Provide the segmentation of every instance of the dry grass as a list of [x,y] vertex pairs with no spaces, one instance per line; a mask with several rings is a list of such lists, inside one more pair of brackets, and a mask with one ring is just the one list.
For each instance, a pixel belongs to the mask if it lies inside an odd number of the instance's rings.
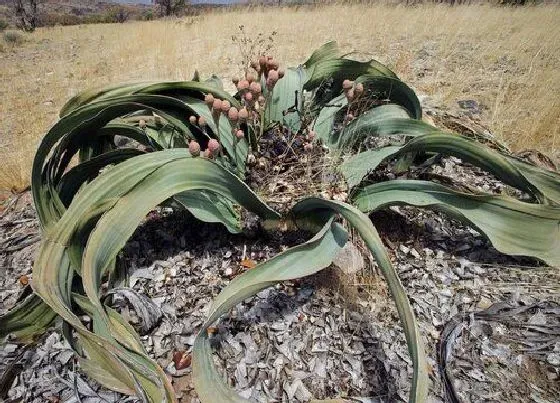
[[432,5],[414,8],[373,6],[331,6],[313,10],[273,9],[219,13],[192,20],[137,22],[124,24],[63,27],[40,29],[19,47],[5,48],[0,55],[0,151],[3,163],[0,169],[0,188],[21,188],[27,185],[33,154],[43,134],[56,120],[58,110],[69,97],[86,88],[114,82],[153,79],[190,79],[196,67],[204,75],[215,72],[227,78],[237,75],[239,55],[230,39],[241,23],[252,33],[278,31],[274,54],[286,64],[296,64],[304,60],[314,48],[331,39],[337,40],[345,51],[360,50],[362,58],[372,56],[392,67],[432,105],[456,109],[458,100],[473,99],[483,105],[482,122],[489,125],[493,131],[515,149],[536,148],[558,157],[557,146],[560,140],[560,23],[560,7],[496,8],[485,6],[445,7]]

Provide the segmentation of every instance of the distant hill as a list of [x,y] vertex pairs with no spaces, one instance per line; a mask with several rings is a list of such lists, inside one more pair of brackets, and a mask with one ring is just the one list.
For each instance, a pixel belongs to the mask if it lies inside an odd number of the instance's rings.
[[115,2],[123,4],[143,4],[148,5],[152,4],[152,0],[115,0]]
[[[122,9],[129,19],[149,19],[153,18],[152,6],[150,4],[150,0],[139,0],[132,2],[127,2],[119,0],[121,4],[115,0],[96,1],[84,0],[42,0],[39,5],[39,25],[72,25],[86,23],[116,22],[116,16],[117,8]],[[14,22],[12,14],[12,0],[0,0],[0,18],[9,21]]]
[[[119,3],[127,3],[131,6],[133,4],[142,7],[150,4],[150,0],[126,1],[114,1],[108,0],[100,1],[92,0],[94,1],[86,0],[42,0],[39,4],[39,8],[41,12],[65,12],[80,15],[84,13],[98,12],[114,6]],[[0,6],[11,8],[14,0],[0,0]]]
[[[111,22],[122,22],[122,15],[126,16],[125,20],[150,20],[159,16],[159,11],[151,0],[51,0],[41,0],[39,6],[39,26],[68,25]],[[204,12],[205,9],[219,6],[248,3],[248,0],[191,0],[190,4],[195,7],[188,7],[189,13],[195,13]],[[13,26],[15,22],[12,13],[13,0],[0,0],[0,20],[9,21]]]
[[[191,4],[233,4],[244,3],[248,0],[191,0]],[[152,0],[114,0],[115,2],[123,4],[143,4],[148,5],[152,4]]]
[[[233,4],[246,3],[248,0],[191,0],[191,4]],[[113,0],[116,2],[123,4],[143,4],[148,5],[152,4],[152,0]]]

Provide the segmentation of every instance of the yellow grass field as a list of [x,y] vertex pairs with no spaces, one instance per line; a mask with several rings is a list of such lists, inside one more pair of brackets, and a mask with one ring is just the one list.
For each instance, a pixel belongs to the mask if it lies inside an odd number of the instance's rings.
[[68,98],[89,87],[124,81],[151,80],[189,80],[197,68],[204,77],[215,72],[227,80],[239,74],[240,52],[230,39],[242,25],[252,34],[278,32],[272,53],[285,65],[294,65],[304,61],[311,51],[328,40],[337,40],[345,52],[357,51],[360,58],[373,57],[387,64],[412,86],[427,104],[457,111],[459,100],[476,100],[482,107],[481,121],[515,150],[536,148],[554,157],[559,158],[560,129],[560,6],[504,8],[477,5],[452,7],[429,5],[411,8],[379,5],[363,6],[339,6],[310,9],[280,9],[272,8],[224,12],[193,18],[119,24],[44,28],[26,37],[24,44],[14,46],[0,41],[0,189],[18,190],[27,186],[34,152],[43,134],[57,120],[57,112]]

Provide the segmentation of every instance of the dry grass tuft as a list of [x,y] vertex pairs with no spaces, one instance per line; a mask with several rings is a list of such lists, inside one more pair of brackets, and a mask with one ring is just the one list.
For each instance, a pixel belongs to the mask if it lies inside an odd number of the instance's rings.
[[251,11],[218,12],[198,19],[172,20],[119,24],[60,27],[40,29],[18,48],[7,48],[1,53],[0,86],[0,151],[3,162],[0,173],[0,188],[21,189],[28,184],[33,154],[43,134],[57,120],[57,112],[69,97],[89,87],[116,82],[153,79],[190,80],[196,67],[205,76],[215,72],[228,79],[241,73],[240,56],[230,39],[242,23],[251,34],[276,32],[274,54],[286,66],[303,61],[314,48],[331,39],[337,40],[345,51],[359,50],[362,57],[374,57],[395,69],[430,105],[456,109],[458,100],[474,99],[482,106],[481,120],[514,149],[536,148],[558,157],[558,144],[560,140],[560,23],[560,7],[501,8],[486,6],[451,7],[428,5],[412,8],[371,5],[367,6],[332,6],[315,9],[259,9]]

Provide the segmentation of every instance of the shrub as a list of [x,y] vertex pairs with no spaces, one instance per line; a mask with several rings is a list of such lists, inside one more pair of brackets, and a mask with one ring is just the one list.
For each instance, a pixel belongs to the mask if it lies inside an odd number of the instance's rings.
[[170,16],[180,14],[186,5],[186,0],[155,0],[154,3],[159,6],[161,14],[165,16]]
[[[0,320],[0,337],[10,334],[17,340],[29,343],[44,332],[58,316],[65,320],[65,334],[79,353],[81,369],[107,387],[159,402],[175,401],[174,391],[165,373],[145,351],[132,327],[116,312],[102,303],[111,287],[120,250],[153,206],[164,203],[188,210],[201,221],[222,223],[232,234],[241,232],[239,205],[258,215],[264,230],[304,229],[316,233],[311,240],[288,250],[233,279],[216,298],[192,349],[193,381],[201,402],[239,401],[214,367],[210,342],[214,322],[240,302],[281,281],[309,276],[330,265],[350,236],[337,219],[341,218],[360,236],[378,264],[397,307],[411,355],[413,373],[410,401],[425,402],[428,388],[428,368],[422,340],[410,302],[380,238],[367,214],[387,206],[403,204],[438,210],[479,230],[503,253],[533,257],[555,266],[559,265],[560,176],[514,158],[504,150],[491,148],[470,138],[444,132],[421,121],[422,110],[416,94],[389,69],[378,61],[359,62],[341,56],[335,43],[329,43],[314,52],[300,67],[285,69],[274,58],[264,55],[251,61],[242,78],[236,80],[238,91],[234,96],[224,91],[220,79],[118,85],[76,96],[63,107],[60,121],[47,133],[35,156],[32,173],[33,198],[44,232],[40,251],[33,270],[33,292]],[[264,153],[334,160],[343,153],[348,158],[332,169],[345,182],[319,195],[304,196],[283,215],[271,207],[244,182]],[[431,165],[438,155],[452,155],[485,170],[526,195],[524,201],[421,180],[394,180],[395,173],[416,165]],[[371,138],[400,135],[404,144],[363,150],[359,146],[366,136]],[[380,182],[369,184],[363,179],[383,165],[392,174]],[[137,147],[115,145],[114,136],[131,139]],[[72,156],[79,155],[79,164],[70,168]],[[89,315],[90,326],[81,322],[82,315]]]
[[153,10],[149,9],[142,14],[141,19],[146,21],[150,21],[154,20],[155,17],[154,16]]
[[4,31],[5,29],[6,31],[6,27],[7,29],[9,25],[7,21],[0,19],[0,32]]
[[24,36],[23,34],[17,31],[4,31],[2,35],[3,38],[6,43],[12,46],[15,46],[20,45],[25,41]]
[[130,13],[124,7],[120,7],[116,6],[117,7],[112,7],[107,13],[105,19],[106,22],[113,23],[123,23],[127,21],[130,15]]
[[77,25],[83,23],[85,18],[74,14],[50,13],[44,13],[39,16],[38,22],[38,26],[55,26],[60,25],[64,26],[73,25]]

